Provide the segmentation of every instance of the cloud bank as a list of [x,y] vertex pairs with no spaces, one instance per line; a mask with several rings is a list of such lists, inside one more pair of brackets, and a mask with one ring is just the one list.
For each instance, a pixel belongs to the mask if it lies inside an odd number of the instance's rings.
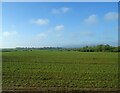
[[60,8],[56,8],[52,9],[52,13],[55,14],[61,14],[66,13],[70,11],[70,8],[68,7],[64,7]]
[[41,26],[43,25],[47,25],[49,22],[49,20],[47,19],[39,19],[41,18],[34,20],[30,20],[30,22]]
[[85,18],[85,23],[92,25],[92,24],[96,24],[98,22],[97,15],[93,14],[91,15],[86,19]]
[[5,31],[7,32],[2,32],[3,37],[7,37],[16,35],[18,33],[15,31]]
[[62,25],[57,25],[55,28],[56,31],[60,31],[64,30],[64,25],[60,24]]
[[118,13],[114,12],[110,12],[106,13],[104,17],[106,21],[107,19],[109,21],[118,19]]

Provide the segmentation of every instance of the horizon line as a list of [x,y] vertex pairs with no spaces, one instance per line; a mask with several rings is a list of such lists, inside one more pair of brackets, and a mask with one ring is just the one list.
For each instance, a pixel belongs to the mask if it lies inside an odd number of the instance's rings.
[[0,49],[8,49],[21,48],[78,48],[87,46],[91,46],[104,45],[109,45],[113,47],[119,47],[120,45],[116,45],[104,44],[98,44],[94,45],[88,45],[74,46],[39,46],[41,47],[33,46],[23,46],[9,47],[0,47]]

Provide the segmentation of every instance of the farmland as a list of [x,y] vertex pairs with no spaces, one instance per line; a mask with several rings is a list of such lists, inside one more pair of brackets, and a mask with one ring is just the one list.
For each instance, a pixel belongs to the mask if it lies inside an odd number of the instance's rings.
[[118,87],[118,53],[112,52],[88,52],[68,51],[60,51],[40,50],[35,50],[33,51],[19,51],[7,52],[3,52],[2,56],[3,66],[3,71],[2,75],[3,81],[3,90],[9,91],[10,90],[27,90],[50,91],[56,91],[61,90],[66,91],[77,90],[81,91],[82,90],[86,90],[115,91]]

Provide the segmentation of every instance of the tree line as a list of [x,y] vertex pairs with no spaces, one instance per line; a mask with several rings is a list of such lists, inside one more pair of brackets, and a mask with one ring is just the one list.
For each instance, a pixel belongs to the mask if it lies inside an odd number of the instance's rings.
[[117,47],[111,46],[107,44],[106,45],[100,44],[101,45],[91,46],[86,46],[78,48],[70,48],[56,47],[46,47],[40,48],[30,47],[32,48],[28,47],[17,47],[13,49],[2,49],[3,52],[7,52],[18,51],[26,51],[41,50],[51,50],[66,51],[72,51],[87,52],[120,52],[120,46]]
[[120,46],[118,47],[114,47],[107,44],[106,45],[100,44],[102,45],[92,46],[85,46],[81,48],[77,48],[73,49],[74,51],[87,52],[120,52]]
[[101,45],[91,46],[86,46],[78,48],[70,48],[56,47],[49,47],[37,48],[31,47],[33,48],[29,48],[25,47],[27,48],[23,48],[17,47],[16,49],[30,50],[54,50],[67,51],[73,51],[86,52],[120,52],[120,46],[117,47],[111,46],[107,44],[103,45],[105,44],[99,44]]

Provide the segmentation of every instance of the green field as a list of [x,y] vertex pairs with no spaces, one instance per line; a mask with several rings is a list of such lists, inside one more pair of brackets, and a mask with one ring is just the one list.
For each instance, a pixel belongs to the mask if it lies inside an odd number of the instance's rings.
[[118,86],[118,53],[108,52],[87,52],[67,51],[57,51],[41,50],[37,50],[35,51],[27,51],[7,52],[3,52],[2,58],[3,62],[3,75],[2,73],[3,81],[3,90],[36,90],[40,91],[55,90],[53,91],[63,90],[67,91],[72,90],[100,90],[107,91],[116,90]]

